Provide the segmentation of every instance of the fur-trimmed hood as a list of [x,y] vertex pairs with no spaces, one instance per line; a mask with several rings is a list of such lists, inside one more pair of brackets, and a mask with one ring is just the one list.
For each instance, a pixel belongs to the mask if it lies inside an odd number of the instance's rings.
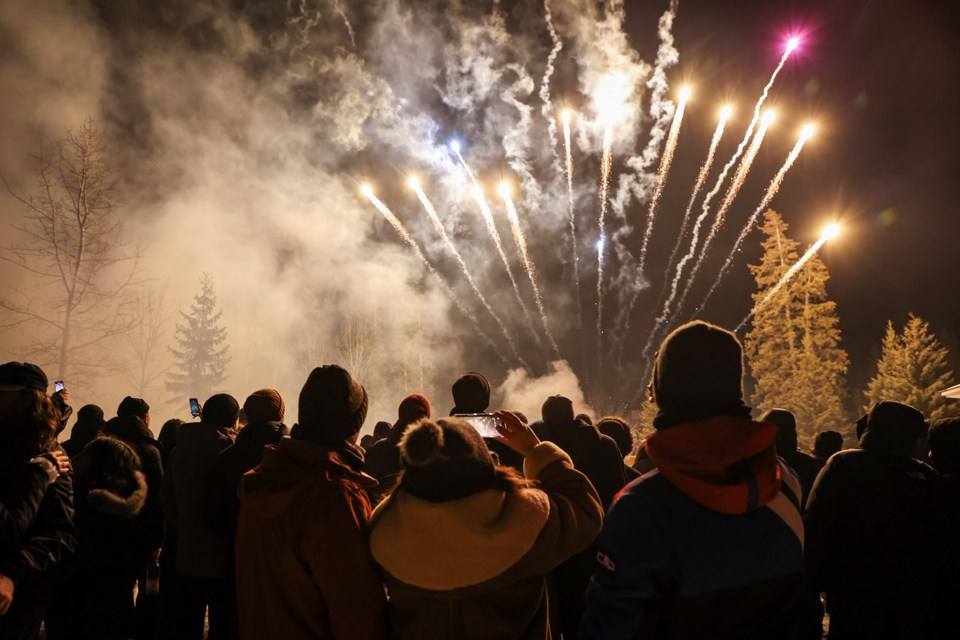
[[140,471],[134,471],[135,488],[130,495],[124,496],[105,488],[92,488],[87,495],[87,501],[91,508],[105,515],[124,517],[133,517],[139,514],[143,508],[147,498],[147,485],[145,477]]

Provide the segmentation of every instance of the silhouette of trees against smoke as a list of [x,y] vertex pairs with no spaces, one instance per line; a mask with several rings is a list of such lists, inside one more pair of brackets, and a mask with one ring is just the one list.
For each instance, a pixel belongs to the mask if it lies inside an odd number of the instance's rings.
[[175,314],[167,303],[165,287],[158,289],[148,285],[139,288],[131,295],[128,310],[131,325],[129,331],[123,335],[123,340],[128,350],[129,356],[126,371],[126,378],[131,387],[137,391],[137,397],[150,397],[154,388],[166,375],[172,366],[169,350],[164,346],[168,343],[171,325]]
[[226,378],[225,368],[230,361],[226,327],[219,326],[222,312],[218,310],[213,281],[205,272],[200,279],[201,291],[195,297],[189,314],[181,312],[181,321],[177,323],[174,338],[177,348],[169,348],[175,360],[174,370],[168,373],[166,388],[179,397],[197,397],[202,402],[215,392],[223,389]]
[[902,331],[898,333],[895,329],[893,323],[889,321],[882,343],[882,353],[877,365],[877,373],[870,381],[866,393],[867,409],[879,400],[893,400],[903,402],[918,409],[932,420],[958,414],[939,392],[956,383],[954,373],[950,367],[948,351],[930,330],[928,324],[918,316],[911,313]]
[[[849,422],[843,408],[843,399],[846,394],[845,376],[849,361],[846,353],[839,345],[841,340],[836,304],[827,298],[826,285],[829,275],[823,262],[815,254],[791,281],[784,285],[774,297],[756,312],[744,344],[748,365],[756,384],[752,401],[760,410],[781,407],[791,410],[797,417],[798,436],[804,448],[808,447],[819,430],[847,431]],[[787,237],[788,226],[775,211],[766,211],[762,230],[765,236],[760,264],[749,266],[759,288],[752,298],[756,305],[798,259],[798,242]]]
[[110,357],[109,341],[129,331],[132,317],[125,312],[126,293],[138,272],[140,250],[123,239],[115,182],[101,132],[89,118],[81,127],[50,144],[41,143],[34,194],[17,194],[7,185],[8,191],[26,207],[24,221],[16,227],[21,237],[5,247],[0,257],[23,271],[26,278],[22,287],[10,285],[0,300],[0,327],[7,330],[24,326],[27,343],[19,351],[20,359],[34,361],[57,370],[57,378],[68,379],[74,387],[84,387],[84,380],[111,373],[116,364]]

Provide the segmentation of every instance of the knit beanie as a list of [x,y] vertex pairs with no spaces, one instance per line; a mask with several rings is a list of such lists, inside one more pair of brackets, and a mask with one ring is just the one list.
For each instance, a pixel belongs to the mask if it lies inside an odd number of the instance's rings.
[[48,378],[41,368],[34,364],[11,361],[0,365],[0,391],[17,391],[23,389],[29,389],[46,393],[48,385]]
[[777,434],[775,438],[775,444],[779,455],[797,450],[798,441],[795,416],[790,411],[783,409],[771,409],[765,413],[760,417],[759,421],[773,424],[777,429]]
[[403,399],[400,404],[398,410],[398,425],[404,425],[411,424],[423,418],[430,418],[431,414],[431,408],[429,400],[424,396],[420,394],[412,394]]
[[219,427],[234,427],[239,419],[240,407],[238,402],[234,397],[229,394],[224,393],[211,396],[204,404],[202,408],[202,421],[207,424]]
[[77,422],[79,423],[104,424],[104,412],[98,405],[88,404],[80,408],[77,413]]
[[452,393],[455,405],[454,413],[482,413],[488,408],[490,400],[490,386],[488,380],[479,372],[469,372],[459,377],[452,387]]
[[283,422],[285,411],[285,404],[279,393],[273,389],[265,388],[254,392],[244,402],[243,409],[246,414],[249,423]]
[[117,416],[122,418],[125,417],[138,417],[142,418],[149,414],[150,407],[143,399],[126,396],[121,402],[117,409]]
[[485,443],[476,430],[463,420],[456,418],[446,418],[434,421],[425,418],[407,430],[400,442],[400,449],[403,472],[401,482],[402,488],[414,496],[433,503],[439,503],[467,497],[493,487],[496,476],[495,463]]
[[[734,333],[700,320],[680,326],[664,339],[654,364],[653,379],[654,398],[661,412],[653,424],[658,429],[678,423],[704,420],[716,415],[740,415],[744,410],[742,384],[743,367],[742,348]],[[749,409],[744,412],[749,416]]]
[[571,400],[561,395],[556,395],[547,398],[542,407],[541,412],[542,420],[549,425],[570,424],[574,419],[574,408]]
[[337,365],[325,365],[316,368],[310,373],[301,391],[299,398],[299,424],[291,435],[296,438],[314,441],[323,444],[336,445],[355,439],[366,417],[368,406],[368,397],[363,385],[357,381],[343,368]]

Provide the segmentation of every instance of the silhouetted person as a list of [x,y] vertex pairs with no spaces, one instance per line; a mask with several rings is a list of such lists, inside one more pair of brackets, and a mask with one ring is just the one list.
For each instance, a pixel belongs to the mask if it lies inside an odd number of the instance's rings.
[[46,375],[38,366],[29,363],[9,362],[0,366],[0,640],[31,640],[38,637],[58,565],[76,549],[77,541],[74,520],[72,475],[69,458],[56,441],[61,415],[46,392],[48,384]]
[[[608,508],[614,497],[627,484],[627,473],[619,448],[614,440],[600,433],[597,428],[576,418],[572,400],[558,395],[549,397],[544,403],[541,410],[542,422],[531,425],[541,440],[555,443],[571,457],[574,467],[588,478],[597,491],[604,509]],[[587,548],[560,564],[551,574],[556,589],[558,605],[557,611],[564,636],[576,638],[583,613],[583,596],[595,567],[595,549]]]
[[943,506],[942,523],[940,527],[940,540],[944,551],[939,563],[938,590],[938,604],[941,627],[940,631],[943,638],[960,638],[960,615],[955,606],[960,600],[960,584],[957,579],[960,574],[960,482],[960,417],[935,420],[929,428],[928,441],[932,466],[941,474],[941,502]]
[[513,468],[497,465],[481,437],[468,423],[455,417],[418,423],[407,431],[400,443],[403,471],[399,485],[375,512],[370,525],[370,547],[374,560],[380,565],[389,594],[393,637],[400,639],[449,638],[559,638],[560,629],[551,627],[550,613],[557,603],[550,601],[545,573],[571,555],[587,547],[597,534],[602,520],[602,508],[595,490],[584,476],[574,469],[568,456],[555,445],[539,442],[535,434],[513,414],[499,412],[503,442],[524,456],[526,482]]
[[842,450],[843,442],[843,437],[838,431],[827,431],[817,433],[812,450],[812,454],[820,462],[821,468],[832,455]]
[[[483,413],[488,411],[490,400],[491,389],[488,380],[480,372],[467,372],[455,381],[452,387],[452,393],[455,405],[449,415]],[[518,471],[522,471],[523,460],[521,456],[504,444],[492,438],[484,438],[488,448],[495,455],[501,464],[512,467]]]
[[373,443],[379,442],[390,435],[392,428],[391,423],[384,421],[379,421],[374,425],[373,436]]
[[161,455],[165,469],[170,454],[176,446],[178,435],[184,424],[187,424],[182,420],[174,418],[167,421],[163,424],[157,437],[158,442],[161,444]]
[[77,412],[77,419],[71,432],[71,437],[61,445],[68,454],[72,458],[101,433],[106,423],[103,410],[97,405],[88,404],[80,408]]
[[371,562],[364,529],[372,510],[365,489],[376,482],[363,472],[363,454],[355,444],[369,406],[366,391],[346,370],[334,364],[313,369],[300,392],[298,422],[279,445],[267,447],[260,465],[243,477],[240,487],[240,510],[236,548],[236,571],[242,639],[284,638],[349,638],[353,640],[377,640],[387,638],[385,592]]
[[859,449],[842,451],[832,456],[818,477],[809,498],[805,515],[807,564],[814,587],[826,594],[826,605],[830,618],[830,639],[837,640],[850,638],[901,639],[936,637],[933,621],[937,564],[938,478],[932,468],[912,458],[926,428],[923,415],[914,408],[895,402],[879,402],[869,411]]
[[409,426],[422,419],[431,417],[431,409],[429,400],[421,394],[413,394],[403,399],[398,408],[398,419],[387,437],[375,443],[365,454],[365,471],[379,482],[378,486],[369,488],[368,492],[372,505],[377,505],[385,494],[392,489],[402,469],[400,454],[399,443]]
[[787,466],[779,461],[774,443],[776,427],[750,420],[750,408],[744,405],[742,387],[743,363],[741,345],[732,333],[701,321],[681,326],[665,338],[656,357],[650,394],[660,410],[654,422],[656,432],[646,439],[645,448],[657,468],[625,487],[609,510],[598,541],[598,567],[588,589],[580,638],[586,640],[624,638],[784,638],[794,621],[795,609],[803,584],[803,529],[799,509],[800,484]]
[[146,538],[138,517],[146,503],[148,489],[138,454],[131,446],[111,436],[101,436],[88,444],[74,459],[76,467],[75,498],[76,522],[79,533],[79,546],[75,557],[65,563],[47,622],[48,637],[58,639],[122,640],[133,637],[137,628],[134,598],[134,587],[152,550],[151,541]]
[[626,482],[630,482],[642,475],[638,470],[631,466],[626,464],[626,458],[633,453],[634,445],[634,440],[632,430],[626,420],[617,416],[608,416],[600,419],[596,425],[598,431],[614,440],[625,463],[624,470]]
[[805,505],[807,497],[822,466],[815,458],[799,450],[795,416],[790,411],[783,409],[772,409],[762,415],[758,421],[773,424],[777,429],[775,443],[778,455],[797,473],[802,489],[801,506]]
[[177,548],[175,557],[176,573],[176,590],[174,595],[176,637],[186,640],[203,637],[205,612],[209,617],[210,638],[234,638],[237,634],[236,602],[230,564],[231,560],[230,549],[224,544],[222,535],[208,527],[204,512],[203,490],[206,477],[215,464],[221,451],[234,443],[240,408],[236,400],[228,394],[217,394],[208,399],[202,407],[202,422],[186,424],[179,433],[176,447],[170,455],[167,473],[164,479],[162,502],[169,526],[176,527]]

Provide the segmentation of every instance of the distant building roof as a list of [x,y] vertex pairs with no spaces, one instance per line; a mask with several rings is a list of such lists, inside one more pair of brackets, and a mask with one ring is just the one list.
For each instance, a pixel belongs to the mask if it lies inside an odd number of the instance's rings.
[[951,399],[960,400],[960,384],[958,384],[940,392],[942,396]]

